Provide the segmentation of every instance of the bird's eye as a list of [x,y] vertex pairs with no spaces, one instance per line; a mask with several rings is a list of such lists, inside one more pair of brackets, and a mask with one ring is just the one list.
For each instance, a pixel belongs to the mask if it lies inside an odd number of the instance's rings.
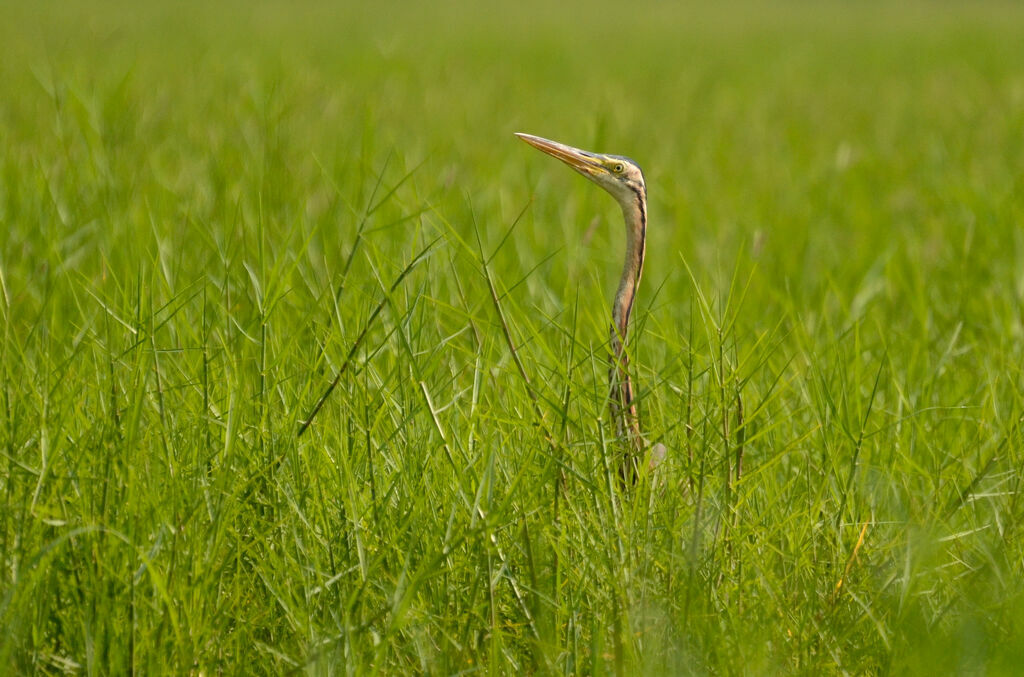
[[624,166],[620,163],[621,164],[616,164],[614,168],[614,172],[617,173],[621,174],[624,170]]

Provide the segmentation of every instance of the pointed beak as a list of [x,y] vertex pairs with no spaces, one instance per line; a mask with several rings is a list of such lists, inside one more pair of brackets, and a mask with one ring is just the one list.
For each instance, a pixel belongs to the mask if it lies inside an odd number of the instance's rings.
[[540,137],[523,133],[515,133],[516,136],[537,149],[562,161],[585,176],[591,177],[608,171],[597,161],[596,154]]

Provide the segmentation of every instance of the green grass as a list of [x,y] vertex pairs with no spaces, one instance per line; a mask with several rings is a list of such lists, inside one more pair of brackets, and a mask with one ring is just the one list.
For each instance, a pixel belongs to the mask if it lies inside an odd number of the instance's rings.
[[[388,3],[277,5],[4,4],[0,16],[0,671],[13,673],[606,674],[1015,674],[1024,659],[1024,504],[1024,10],[1012,4],[737,4],[717,10],[610,3],[409,7]],[[511,136],[526,130],[589,149],[628,154],[645,168],[651,198],[648,258],[630,348],[646,435],[671,450],[661,476],[623,495],[614,479],[620,449],[606,418],[606,329],[622,251],[622,223],[609,196]],[[304,435],[295,434],[341,369],[345,369]]]

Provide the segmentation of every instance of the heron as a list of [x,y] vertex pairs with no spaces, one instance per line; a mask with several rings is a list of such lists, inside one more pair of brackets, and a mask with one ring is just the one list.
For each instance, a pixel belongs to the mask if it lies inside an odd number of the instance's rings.
[[[642,434],[625,348],[631,313],[644,266],[647,219],[647,189],[642,171],[636,162],[625,156],[590,152],[530,134],[516,133],[519,138],[535,148],[561,161],[611,194],[621,207],[625,223],[626,239],[625,262],[612,306],[612,319],[610,333],[609,410],[618,438],[626,441],[628,450],[619,468],[623,482],[636,482],[639,464],[645,452],[646,443]],[[653,469],[665,458],[666,448],[660,443],[651,447],[647,469]]]

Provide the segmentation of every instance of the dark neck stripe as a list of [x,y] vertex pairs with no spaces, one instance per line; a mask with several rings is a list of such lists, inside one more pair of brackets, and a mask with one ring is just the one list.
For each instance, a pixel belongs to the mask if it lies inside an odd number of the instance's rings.
[[646,200],[642,191],[638,188],[635,192],[636,198],[636,204],[640,220],[639,240],[636,244],[636,250],[637,262],[632,293],[626,305],[622,320],[622,325],[619,330],[624,340],[643,267],[644,263],[647,218],[646,213]]

